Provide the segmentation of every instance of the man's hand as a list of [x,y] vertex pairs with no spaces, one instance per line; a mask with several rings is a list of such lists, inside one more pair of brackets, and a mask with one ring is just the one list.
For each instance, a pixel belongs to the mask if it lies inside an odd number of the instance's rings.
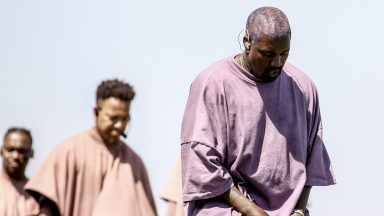
[[237,211],[246,216],[269,216],[263,209],[258,206],[255,202],[251,201],[242,194],[236,187],[233,187],[223,194],[221,196],[226,202],[237,210]]
[[257,209],[254,213],[246,214],[244,215],[249,216],[269,216],[264,210],[258,207],[258,211]]
[[242,215],[247,216],[269,216],[269,214],[255,204],[254,206],[244,209],[243,207],[243,209],[239,209],[235,207],[235,209],[241,213]]
[[44,206],[43,207],[42,206],[38,215],[39,216],[54,216],[51,210],[52,209],[47,208],[49,207]]
[[[304,186],[303,190],[295,207],[295,209],[299,209],[303,210],[303,214],[305,215],[305,210],[307,205],[308,199],[310,194],[311,186]],[[290,215],[293,216],[301,216],[300,213],[294,213]]]
[[39,201],[40,211],[38,215],[39,216],[59,216],[60,214],[58,208],[55,203],[48,198],[44,196],[40,195]]
[[292,213],[291,216],[302,216],[298,213]]
[[305,209],[294,209],[292,214],[291,212],[291,216],[305,216]]

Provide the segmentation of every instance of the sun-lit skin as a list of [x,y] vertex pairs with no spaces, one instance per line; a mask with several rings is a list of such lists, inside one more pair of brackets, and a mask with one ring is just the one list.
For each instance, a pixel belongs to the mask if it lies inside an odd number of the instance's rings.
[[272,38],[264,34],[260,36],[259,41],[252,43],[249,51],[244,56],[244,66],[246,70],[253,74],[256,80],[260,82],[271,82],[275,80],[281,73],[283,67],[288,57],[290,48],[290,37],[288,36],[280,38]]
[[236,57],[236,61],[246,70],[252,74],[258,82],[273,82],[281,73],[281,71],[288,57],[290,48],[291,31],[288,20],[284,13],[277,8],[269,7],[263,7],[256,10],[248,16],[246,34],[243,39],[243,42],[246,48],[243,54]]
[[1,148],[1,155],[3,158],[3,169],[11,178],[15,179],[22,180],[26,179],[25,170],[29,160],[29,158],[33,156],[32,144],[30,139],[25,133],[19,132],[12,132],[7,134],[4,140],[3,146]]
[[119,99],[114,97],[111,97],[103,100],[99,100],[95,109],[95,115],[96,127],[99,133],[102,138],[108,145],[112,145],[118,143],[120,137],[124,132],[127,125],[130,119],[129,111],[130,103]]

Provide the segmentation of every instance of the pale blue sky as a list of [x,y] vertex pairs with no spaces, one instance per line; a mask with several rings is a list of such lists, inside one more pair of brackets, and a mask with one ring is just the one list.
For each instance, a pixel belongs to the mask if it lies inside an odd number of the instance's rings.
[[93,125],[92,111],[97,83],[106,78],[121,78],[133,84],[137,92],[137,97],[132,105],[132,119],[127,141],[142,157],[147,166],[159,213],[164,214],[164,204],[158,197],[179,151],[180,124],[191,81],[203,69],[219,59],[239,52],[238,34],[244,28],[246,16],[257,7],[271,5],[282,9],[291,21],[292,39],[289,61],[312,77],[318,87],[324,124],[324,139],[333,163],[338,184],[330,187],[316,187],[311,192],[312,216],[333,215],[359,215],[363,212],[373,215],[381,215],[384,175],[382,170],[384,146],[382,137],[384,117],[383,87],[384,77],[382,70],[384,63],[382,59],[384,31],[381,23],[384,19],[383,2],[370,0],[308,1],[240,1],[212,0],[208,1],[144,0],[137,1],[129,0],[77,0],[55,1],[41,0],[27,1],[0,0],[0,129],[1,137],[9,126],[24,126],[31,129],[35,140],[34,146],[36,153],[28,168],[28,174],[32,175],[54,145],[71,135]]

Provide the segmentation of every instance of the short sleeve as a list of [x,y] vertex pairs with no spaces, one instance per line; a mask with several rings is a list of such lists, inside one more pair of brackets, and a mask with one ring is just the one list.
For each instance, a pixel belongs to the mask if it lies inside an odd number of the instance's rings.
[[320,111],[317,92],[314,86],[313,88],[313,98],[310,99],[308,117],[308,124],[309,128],[308,133],[308,146],[306,164],[306,172],[307,174],[306,185],[313,186],[323,186],[335,184],[336,182],[333,171],[331,162],[325,146],[323,140],[323,129]]
[[182,203],[182,194],[181,189],[182,191],[181,180],[181,162],[180,157],[179,157],[174,166],[171,173],[167,180],[164,188],[161,194],[161,198],[165,200],[166,201],[171,201],[177,203]]
[[219,153],[213,148],[202,143],[195,142],[183,143],[181,147],[183,161],[182,166],[183,192],[183,197],[184,201],[188,201],[212,198],[221,195],[233,186],[233,181],[230,175],[224,166],[222,165]]
[[[75,164],[74,154],[66,147],[68,146],[61,145],[56,147],[49,155],[42,165],[32,177],[26,185],[25,188],[35,199],[39,199],[41,195],[48,198],[55,203],[62,215],[66,199],[64,197],[73,195],[67,192],[74,190],[74,180],[76,172],[74,162]],[[72,200],[75,198],[70,196],[68,200]]]
[[219,83],[212,79],[204,80],[197,79],[192,85],[184,115],[182,126],[181,142],[183,194],[184,202],[189,201],[211,198],[220,195],[230,189],[233,185],[233,181],[229,173],[224,166],[227,147],[227,114],[225,97]]

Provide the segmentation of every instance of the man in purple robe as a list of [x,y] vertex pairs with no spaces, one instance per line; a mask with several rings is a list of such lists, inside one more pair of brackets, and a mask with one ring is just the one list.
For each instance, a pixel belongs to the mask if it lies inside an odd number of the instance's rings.
[[335,184],[331,163],[322,139],[322,127],[318,96],[315,85],[308,76],[293,66],[286,62],[290,49],[291,29],[286,15],[277,8],[263,7],[254,11],[249,15],[243,40],[245,49],[243,53],[231,56],[217,62],[199,74],[192,84],[183,119],[181,136],[183,195],[185,215],[216,215],[297,216],[310,215],[306,207],[310,191],[312,186],[322,186]]

